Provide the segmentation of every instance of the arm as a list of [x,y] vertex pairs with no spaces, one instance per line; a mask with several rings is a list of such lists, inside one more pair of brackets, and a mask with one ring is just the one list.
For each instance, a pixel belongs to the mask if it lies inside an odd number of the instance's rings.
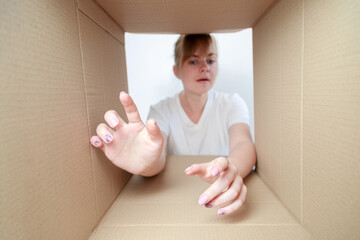
[[231,126],[229,130],[229,155],[228,159],[231,163],[235,165],[238,171],[238,174],[244,179],[251,171],[256,162],[256,154],[255,147],[252,140],[248,124],[238,123]]

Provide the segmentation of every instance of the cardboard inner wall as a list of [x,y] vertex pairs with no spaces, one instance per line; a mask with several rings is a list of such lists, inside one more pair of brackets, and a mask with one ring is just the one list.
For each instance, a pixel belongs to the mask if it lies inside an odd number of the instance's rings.
[[[117,111],[120,115],[125,116],[118,97],[120,90],[127,90],[126,72],[125,63],[125,50],[123,44],[111,35],[107,33],[87,16],[79,11],[79,27],[84,73],[86,98],[88,105],[88,110],[89,130],[92,135],[96,135],[96,128],[99,123],[104,122],[104,112],[111,109]],[[98,216],[101,217],[110,205],[128,179],[129,175],[114,166],[105,156],[101,151],[91,148],[94,172],[95,189],[97,198]]]
[[[5,1],[0,9],[0,131],[2,135],[0,142],[1,161],[0,174],[0,239],[86,239],[129,179],[130,175],[112,166],[100,151],[93,151],[88,141],[98,123],[103,122],[105,110],[114,109],[125,117],[119,106],[118,93],[127,89],[124,43],[124,31],[143,32],[147,29],[151,32],[207,32],[228,30],[254,26],[254,69],[256,146],[258,154],[258,174],[302,225],[308,229],[314,239],[359,239],[360,195],[358,188],[360,181],[359,140],[360,96],[360,32],[359,25],[360,5],[359,1],[307,1],[282,0],[264,15],[274,1],[249,1],[221,1],[221,6],[227,14],[218,14],[219,5],[199,0],[203,5],[188,1],[135,1],[119,1],[108,6],[123,12],[117,20],[114,12],[111,17],[92,0],[58,1]],[[195,21],[190,24],[179,23],[178,9],[178,2],[191,5],[201,17],[204,5],[213,11],[217,21]],[[231,19],[241,20],[248,12],[251,25],[233,24]],[[262,228],[264,236],[278,231]],[[251,9],[257,5],[261,7],[261,11]],[[221,232],[227,230],[220,225]],[[226,226],[232,230],[235,226]]]
[[258,160],[258,167],[257,172],[297,218],[301,220],[301,142],[302,86],[302,69],[303,51],[302,47],[303,27],[303,1],[281,1],[265,16],[261,20],[256,26],[253,33],[254,45],[254,86],[255,124],[256,130],[255,135]]
[[360,181],[360,120],[360,1],[310,1],[306,0],[304,12],[304,33],[303,106],[303,224],[314,233],[314,238],[335,239],[360,239],[360,234],[359,224],[360,220],[360,193],[359,189]]
[[0,171],[1,183],[0,199],[1,203],[0,239],[50,239],[86,239],[114,200],[130,175],[114,167],[104,156],[90,148],[89,137],[95,133],[95,125],[104,121],[102,117],[106,110],[111,109],[120,111],[118,96],[120,90],[127,90],[123,36],[121,29],[98,7],[94,8],[90,0],[87,10],[93,18],[99,17],[101,25],[94,22],[77,9],[75,1],[66,1],[56,2],[44,1],[21,1],[3,2],[0,11],[0,90],[0,126],[2,137],[0,141],[1,163]]
[[254,71],[256,144],[258,156],[258,173],[289,209],[310,232],[315,239],[358,239],[360,235],[358,224],[360,220],[360,193],[358,189],[360,178],[359,144],[360,92],[360,37],[359,24],[360,4],[356,1],[337,1],[281,1],[254,27]]

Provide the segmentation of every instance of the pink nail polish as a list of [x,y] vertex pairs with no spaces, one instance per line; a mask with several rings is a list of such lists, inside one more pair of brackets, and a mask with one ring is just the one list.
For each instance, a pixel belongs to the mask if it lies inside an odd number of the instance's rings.
[[96,140],[93,142],[94,146],[99,147],[101,144],[101,142],[97,140]]
[[191,171],[192,167],[191,166],[187,168],[186,167],[185,172],[187,172]]
[[201,205],[204,205],[208,200],[207,196],[202,196],[199,200],[199,202],[197,202]]
[[113,138],[110,134],[106,134],[104,138],[104,139],[106,143],[110,143],[113,139]]
[[205,207],[208,208],[212,208],[213,206],[213,204],[212,203],[209,203],[205,204]]
[[219,169],[218,168],[214,168],[211,172],[213,176],[214,176],[218,175],[219,171]]
[[109,121],[109,125],[113,128],[117,126],[119,122],[116,118],[111,118]]
[[221,208],[218,212],[218,215],[224,215],[226,212],[222,209]]

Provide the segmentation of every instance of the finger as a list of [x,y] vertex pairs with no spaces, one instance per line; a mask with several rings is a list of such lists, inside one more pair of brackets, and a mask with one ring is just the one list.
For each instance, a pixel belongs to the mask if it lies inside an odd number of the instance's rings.
[[147,122],[146,126],[150,139],[154,142],[158,143],[162,143],[163,139],[163,136],[160,129],[157,125],[155,121],[156,120],[150,119]]
[[196,174],[201,176],[205,176],[207,173],[207,169],[209,164],[207,163],[203,163],[205,164],[194,164],[189,167],[185,169],[185,173],[188,175],[196,175]]
[[97,136],[92,136],[90,140],[91,143],[94,147],[99,148],[103,147],[103,145],[101,139]]
[[113,110],[110,110],[106,112],[104,116],[105,121],[109,124],[110,127],[114,128],[118,128],[124,125],[124,123],[123,119],[119,116],[117,112]]
[[137,108],[133,100],[130,96],[130,95],[124,92],[121,92],[120,95],[120,100],[122,104],[124,107],[129,123],[142,123],[142,121]]
[[244,184],[239,195],[232,203],[224,207],[219,209],[218,211],[218,215],[223,215],[232,213],[237,210],[244,204],[247,194],[247,188]]
[[209,202],[222,193],[234,180],[236,176],[236,171],[235,167],[231,165],[224,171],[223,172],[215,182],[201,195],[199,199],[199,205],[203,205]]
[[212,161],[212,163],[211,172],[212,176],[216,176],[227,168],[229,163],[228,159],[224,157],[219,157]]
[[211,208],[212,207],[217,207],[233,201],[238,197],[240,192],[243,185],[243,181],[241,177],[239,176],[237,176],[228,189],[210,202],[205,205],[205,207]]
[[107,144],[111,143],[113,140],[113,130],[110,129],[106,124],[102,123],[100,124],[99,124],[96,130],[97,134],[104,143]]

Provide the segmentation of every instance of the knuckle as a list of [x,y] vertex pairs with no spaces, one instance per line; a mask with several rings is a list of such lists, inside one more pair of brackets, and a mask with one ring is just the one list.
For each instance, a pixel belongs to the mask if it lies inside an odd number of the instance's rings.
[[207,182],[211,181],[213,177],[208,174],[204,176],[204,180]]
[[240,203],[242,203],[240,199],[236,204],[234,204],[230,207],[232,207],[232,210],[233,212],[239,209],[240,208],[242,204]]
[[223,157],[220,157],[218,158],[218,162],[222,167],[226,168],[227,164],[227,158]]
[[247,188],[245,184],[242,186],[242,192],[243,190],[245,195],[247,192]]
[[211,188],[209,189],[205,192],[205,195],[209,197],[209,200],[214,198],[214,196],[215,198],[217,194],[215,193],[217,193],[216,189]]
[[241,186],[245,186],[244,185],[243,179],[239,176],[237,176],[239,184],[237,185]]
[[230,184],[233,180],[232,176],[228,174],[225,174],[223,175],[221,180],[223,184],[227,186],[230,185]]
[[235,189],[230,189],[227,191],[230,199],[233,200],[238,197],[239,192],[234,190]]
[[228,167],[229,171],[234,174],[236,175],[238,171],[236,167],[237,166],[235,166],[232,164],[231,163]]

